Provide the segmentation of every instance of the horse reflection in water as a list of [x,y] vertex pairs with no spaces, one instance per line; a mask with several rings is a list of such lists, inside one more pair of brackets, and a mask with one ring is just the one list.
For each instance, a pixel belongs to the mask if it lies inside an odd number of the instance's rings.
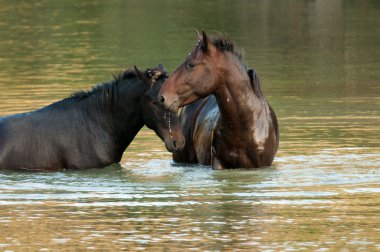
[[174,112],[178,111],[179,107],[185,106],[179,115],[186,141],[185,148],[180,152],[174,154],[174,160],[180,162],[189,162],[210,165],[215,169],[234,168],[254,168],[271,165],[278,148],[279,140],[279,131],[276,116],[261,90],[259,78],[254,70],[248,70],[240,54],[229,40],[223,37],[208,37],[204,31],[202,35],[198,34],[198,42],[192,52],[186,57],[184,61],[167,80],[162,87],[159,96],[159,101],[167,108]]
[[12,115],[0,118],[0,168],[31,170],[58,170],[66,168],[72,169],[100,168],[120,161],[123,153],[139,131],[145,124],[148,128],[153,129],[159,137],[165,141],[166,147],[169,151],[174,152],[180,150],[184,145],[184,138],[182,134],[181,127],[176,114],[155,105],[157,96],[162,84],[167,78],[167,73],[161,66],[141,72],[137,69],[127,70],[116,77],[113,81],[99,85],[87,92],[78,92],[67,98],[35,111],[27,113]]

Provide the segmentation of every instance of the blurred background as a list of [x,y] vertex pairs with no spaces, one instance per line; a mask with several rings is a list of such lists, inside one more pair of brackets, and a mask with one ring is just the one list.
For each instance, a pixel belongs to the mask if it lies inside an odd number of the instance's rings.
[[0,172],[0,249],[24,251],[51,250],[127,249],[134,250],[147,248],[155,251],[166,250],[194,249],[218,251],[231,249],[273,251],[295,250],[374,251],[380,249],[379,227],[380,189],[380,0],[308,0],[304,1],[248,0],[195,0],[191,1],[157,0],[83,0],[79,1],[59,0],[0,0],[0,116],[33,110],[68,96],[72,93],[112,79],[112,75],[136,65],[143,70],[161,63],[172,73],[196,44],[194,29],[203,30],[210,34],[226,34],[244,53],[248,66],[256,69],[261,79],[264,93],[276,111],[280,126],[280,148],[272,167],[253,171],[213,171],[204,167],[172,164],[170,154],[154,133],[144,128],[127,150],[120,165],[94,171],[32,174]]

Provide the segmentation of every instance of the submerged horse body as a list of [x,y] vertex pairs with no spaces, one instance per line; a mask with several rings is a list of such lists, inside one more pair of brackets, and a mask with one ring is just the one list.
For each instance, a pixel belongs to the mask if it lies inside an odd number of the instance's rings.
[[254,168],[271,165],[278,148],[279,140],[279,133],[276,115],[261,90],[259,78],[254,70],[248,70],[239,53],[228,39],[222,38],[209,38],[204,32],[194,49],[163,85],[158,98],[162,104],[173,111],[177,111],[179,107],[185,106],[181,112],[180,119],[186,141],[184,149],[173,156],[175,161],[184,162],[193,162],[211,166],[215,169],[234,168]]
[[[75,93],[70,97],[54,103],[43,108],[27,113],[6,116],[0,118],[0,168],[31,170],[57,170],[66,168],[71,169],[101,168],[121,160],[122,154],[141,128],[145,125],[154,130],[159,137],[165,141],[166,146],[169,151],[174,151],[185,145],[178,119],[174,113],[170,113],[166,110],[158,107],[153,104],[163,82],[168,77],[162,66],[142,72],[138,70],[128,70],[116,77],[113,81],[96,86],[91,91]],[[170,116],[170,126],[168,120],[163,118]]]

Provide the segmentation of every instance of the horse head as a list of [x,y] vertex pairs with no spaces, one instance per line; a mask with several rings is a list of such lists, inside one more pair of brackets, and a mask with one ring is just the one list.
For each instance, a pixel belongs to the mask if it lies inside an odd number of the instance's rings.
[[168,73],[161,64],[158,67],[152,68],[145,71],[139,71],[135,65],[135,70],[137,75],[145,89],[145,94],[142,100],[142,115],[145,125],[156,132],[156,133],[165,143],[167,150],[171,152],[175,152],[182,149],[185,144],[185,139],[182,133],[182,128],[177,116],[177,114],[164,108],[157,106],[157,97],[163,83],[168,77]]
[[216,40],[207,36],[203,31],[201,36],[198,32],[197,35],[197,41],[194,48],[168,79],[163,86],[159,94],[159,103],[172,111],[177,111],[179,107],[181,107],[191,103],[203,97],[205,97],[215,92],[218,87],[218,84],[223,81],[226,62],[228,62],[226,50],[230,51],[233,46],[227,39],[223,40]]

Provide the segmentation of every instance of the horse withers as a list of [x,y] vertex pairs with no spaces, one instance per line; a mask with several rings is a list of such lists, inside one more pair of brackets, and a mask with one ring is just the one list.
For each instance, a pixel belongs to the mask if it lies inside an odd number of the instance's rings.
[[192,51],[165,82],[160,91],[158,99],[163,106],[176,113],[180,107],[185,106],[180,115],[180,120],[182,124],[186,142],[184,149],[174,155],[174,161],[189,162],[211,165],[214,169],[235,168],[256,168],[271,165],[279,145],[279,131],[276,116],[274,111],[261,91],[260,83],[257,73],[253,70],[248,70],[242,56],[231,41],[223,37],[208,37],[204,31],[202,35],[198,34],[198,42]]
[[162,84],[167,78],[167,72],[161,66],[141,71],[136,68],[132,70],[127,70],[115,77],[113,81],[95,86],[91,91],[83,91],[75,93],[72,96],[32,112],[0,117],[0,168],[7,169],[36,170],[47,170],[100,168],[120,161],[124,151],[144,125],[154,130],[159,137],[164,140],[167,149],[172,152],[180,150],[184,145],[184,138],[181,131],[181,127],[176,114],[155,105],[157,96]]

